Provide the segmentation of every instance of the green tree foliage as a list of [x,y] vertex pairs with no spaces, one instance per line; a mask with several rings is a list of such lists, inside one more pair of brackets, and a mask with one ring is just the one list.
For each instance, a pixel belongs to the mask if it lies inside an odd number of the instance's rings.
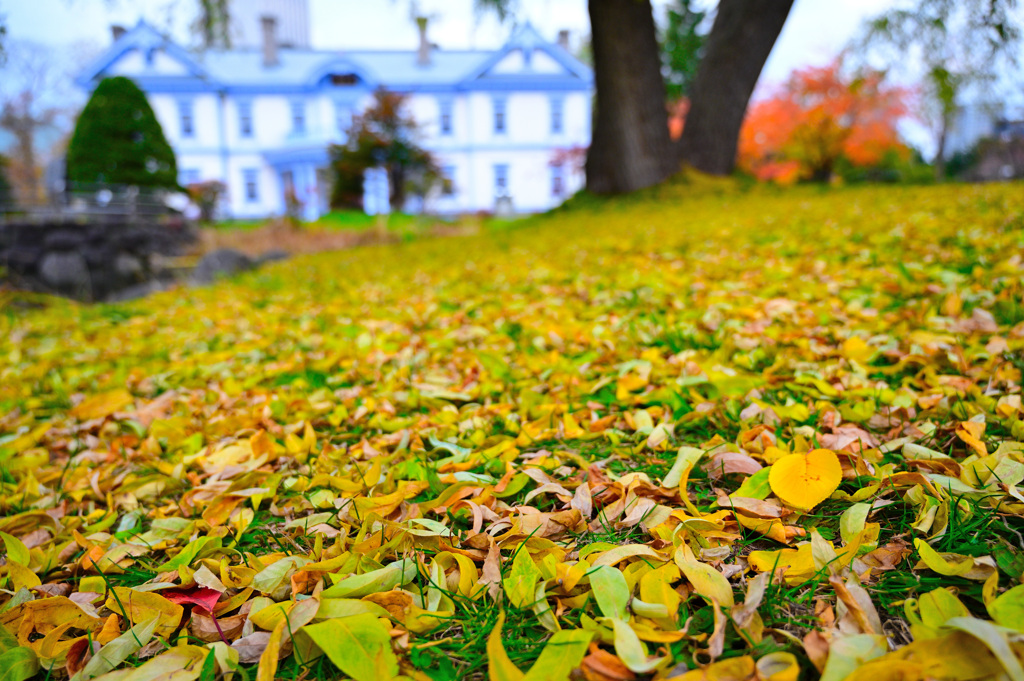
[[1019,66],[1018,54],[1021,43],[1022,27],[1018,0],[916,0],[911,3],[902,3],[869,22],[854,48],[868,59],[880,54],[894,67],[916,62],[907,56],[916,54],[924,68],[924,88],[930,116],[935,122],[938,151],[936,162],[936,174],[942,176],[947,137],[958,105],[964,93],[973,87],[989,85]]
[[706,17],[708,12],[695,9],[693,0],[675,0],[667,9],[667,21],[661,37],[661,48],[667,98],[672,102],[687,97],[703,53],[706,35],[700,28]]
[[409,194],[424,196],[440,177],[440,172],[433,157],[417,143],[419,124],[403,110],[404,96],[381,89],[374,94],[373,104],[362,114],[354,117],[348,136],[348,144],[332,146],[331,151],[332,167],[334,178],[331,203],[336,207],[361,205],[363,189],[363,176],[366,169],[380,165],[387,168],[391,190],[391,206],[400,208]]
[[67,172],[69,181],[73,183],[122,185],[171,188],[177,187],[177,170],[175,156],[143,92],[129,79],[122,77],[104,79],[98,86],[78,119],[67,153]]

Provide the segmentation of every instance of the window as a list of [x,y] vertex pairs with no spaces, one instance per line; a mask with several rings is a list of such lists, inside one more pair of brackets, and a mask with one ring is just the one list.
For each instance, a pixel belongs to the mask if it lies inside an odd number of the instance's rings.
[[563,100],[559,98],[553,98],[551,101],[551,134],[561,134],[563,131]]
[[553,197],[563,197],[565,189],[564,184],[564,172],[562,164],[556,164],[551,167],[551,191]]
[[495,194],[499,197],[503,197],[508,196],[508,182],[509,166],[506,164],[498,164],[494,166],[495,184]]
[[494,110],[494,130],[495,134],[504,134],[506,131],[506,117],[507,113],[506,108],[506,101],[503,99],[495,99],[493,104]]
[[182,169],[180,172],[179,182],[182,186],[186,187],[193,184],[197,184],[200,180],[200,173],[198,169]]
[[180,130],[182,138],[193,138],[195,134],[193,104],[189,101],[179,101]]
[[346,134],[349,132],[352,122],[352,111],[350,107],[342,102],[335,102],[335,110],[336,126],[339,133]]
[[238,102],[240,136],[244,138],[249,138],[253,137],[253,125],[252,106],[251,102]]
[[448,101],[440,101],[440,118],[439,122],[440,126],[440,134],[443,136],[450,136],[453,132],[453,124],[452,120],[453,116],[453,109],[452,102]]
[[258,170],[254,169],[244,169],[243,173],[244,193],[246,201],[250,203],[259,202]]
[[291,105],[292,125],[293,133],[297,135],[302,135],[306,133],[306,107],[304,101],[293,101]]
[[358,77],[354,74],[332,74],[330,78],[332,85],[339,86],[350,86],[358,84]]
[[450,197],[456,194],[454,183],[455,169],[454,166],[449,165],[442,168],[442,196]]

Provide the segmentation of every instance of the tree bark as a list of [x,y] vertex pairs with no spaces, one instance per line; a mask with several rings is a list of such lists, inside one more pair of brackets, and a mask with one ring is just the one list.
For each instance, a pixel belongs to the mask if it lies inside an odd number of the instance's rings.
[[705,55],[698,69],[691,91],[691,103],[680,142],[680,150],[684,161],[698,170],[715,175],[726,175],[734,171],[739,133],[751,95],[765,63],[790,11],[794,0],[721,0],[706,46]]
[[664,84],[652,10],[650,0],[589,0],[596,90],[595,120],[591,144],[586,163],[587,189],[598,194],[625,193],[660,183],[678,169],[678,158],[669,137]]

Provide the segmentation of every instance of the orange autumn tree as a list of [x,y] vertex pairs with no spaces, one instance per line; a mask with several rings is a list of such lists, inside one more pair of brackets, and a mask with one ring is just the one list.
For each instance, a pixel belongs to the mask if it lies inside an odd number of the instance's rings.
[[885,84],[883,73],[872,71],[853,76],[844,75],[838,60],[824,67],[809,67],[795,71],[774,96],[754,103],[749,110],[740,134],[738,163],[741,169],[754,175],[761,180],[787,184],[801,180],[827,181],[832,177],[837,163],[843,158],[853,167],[869,167],[877,165],[891,152],[906,158],[910,151],[898,138],[897,124],[908,112],[909,90]]

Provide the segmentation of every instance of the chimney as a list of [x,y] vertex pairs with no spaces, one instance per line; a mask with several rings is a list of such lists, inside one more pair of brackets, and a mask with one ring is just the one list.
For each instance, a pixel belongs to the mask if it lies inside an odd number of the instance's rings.
[[110,29],[111,31],[113,42],[117,42],[126,32],[126,27],[119,25],[111,25]]
[[275,67],[279,65],[277,26],[277,19],[272,16],[263,16],[261,18],[263,33],[263,60],[265,68]]
[[569,30],[563,29],[558,32],[557,44],[565,50],[570,52],[570,46],[569,42],[570,38],[570,34]]
[[420,40],[417,58],[417,65],[423,67],[429,66],[431,62],[431,46],[427,36],[428,17],[424,16],[417,16],[416,21],[419,31]]

